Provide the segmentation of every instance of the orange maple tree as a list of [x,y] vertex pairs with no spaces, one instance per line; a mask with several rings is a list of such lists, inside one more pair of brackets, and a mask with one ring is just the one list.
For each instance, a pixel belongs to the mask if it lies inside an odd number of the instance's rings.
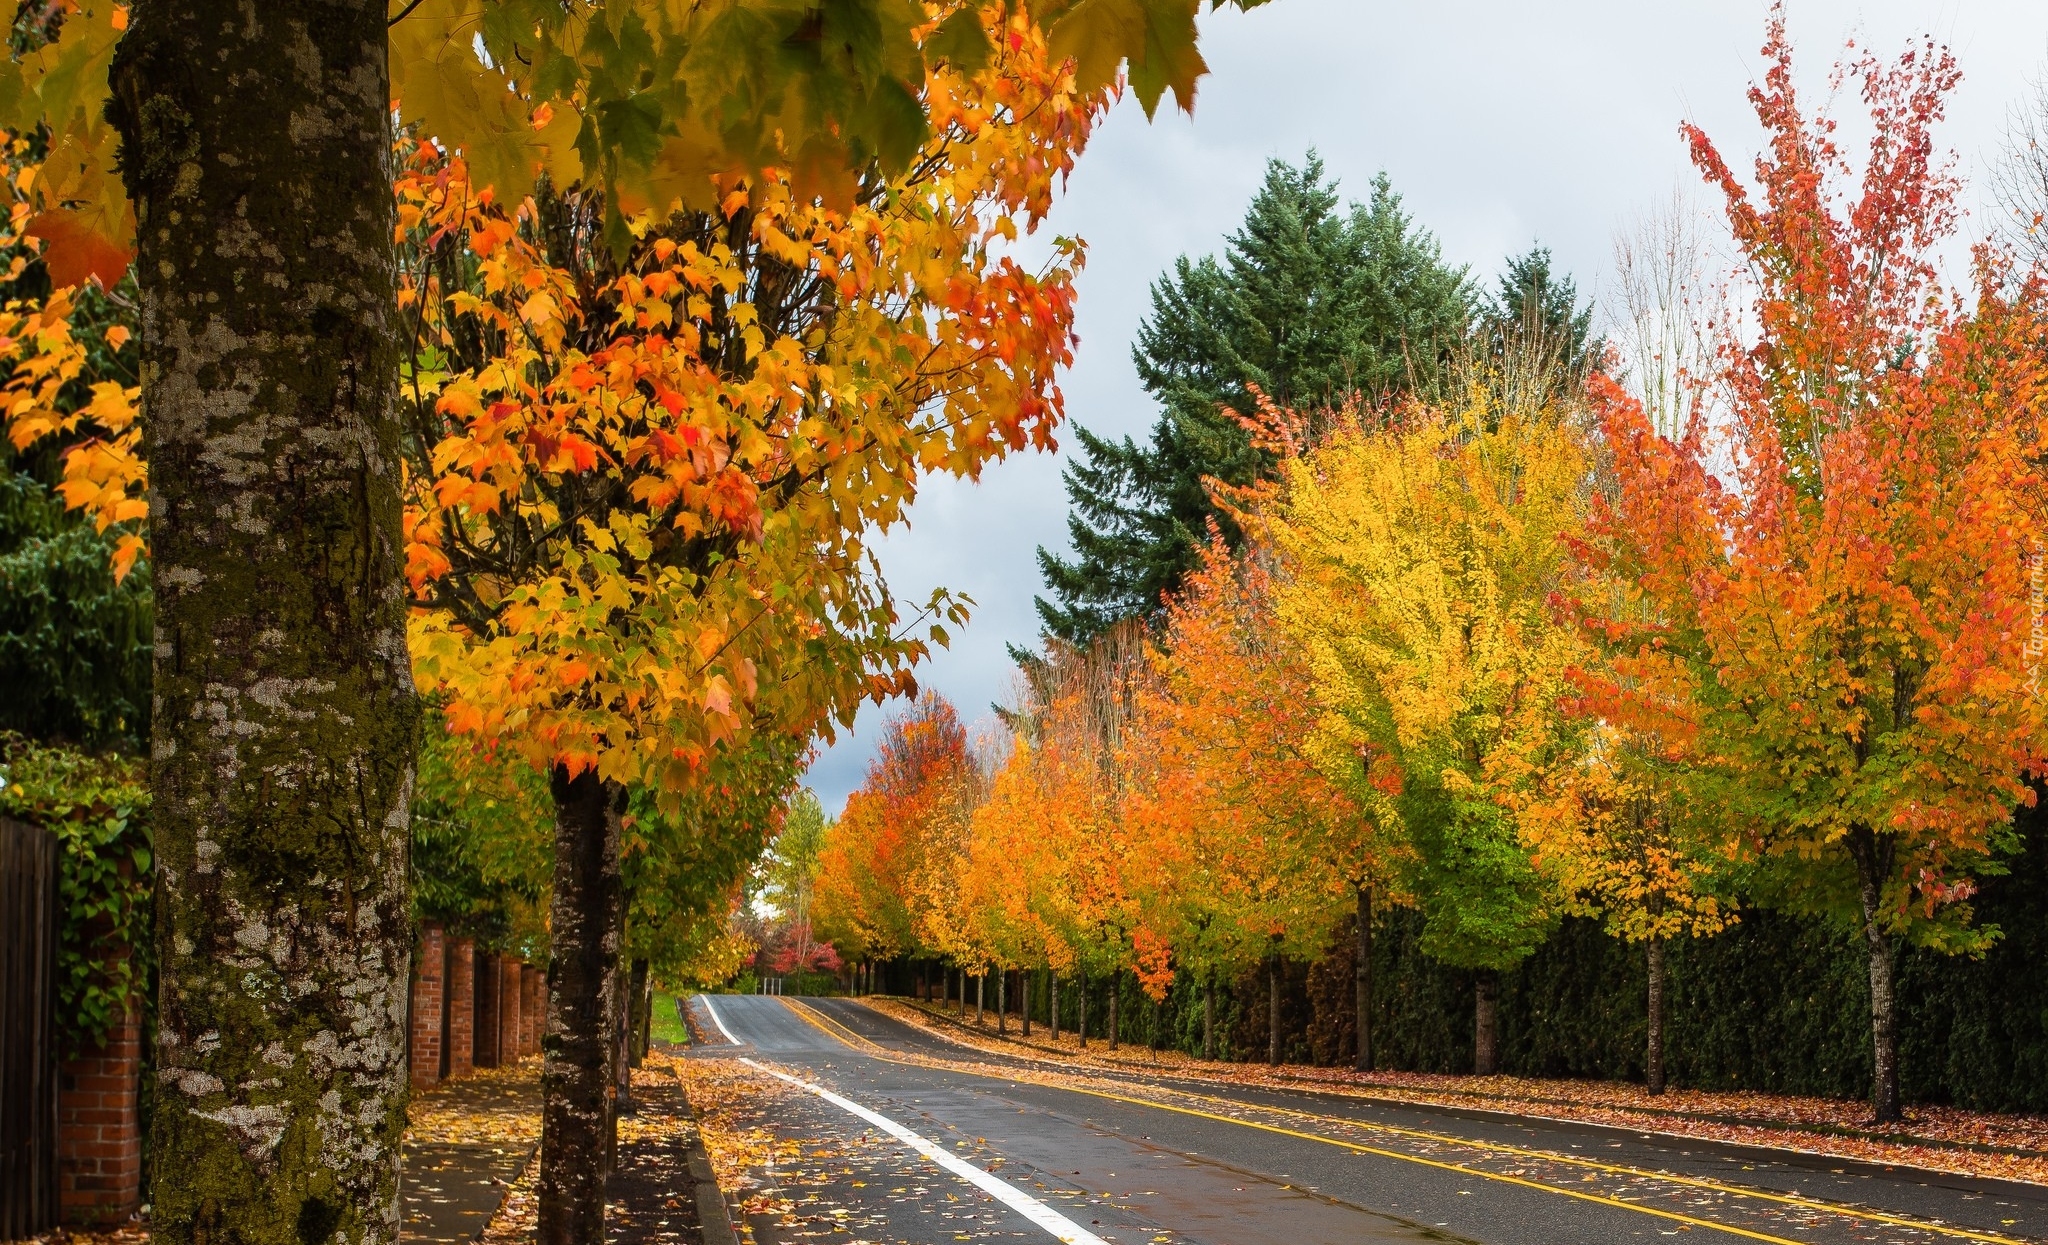
[[818,931],[850,962],[912,955],[926,946],[931,933],[919,885],[967,815],[963,806],[968,778],[967,736],[950,702],[926,692],[909,711],[890,717],[861,787],[851,794],[839,818],[826,832],[812,902]]
[[1958,75],[1949,53],[1928,42],[1887,65],[1865,56],[1844,67],[1869,110],[1873,137],[1859,181],[1835,146],[1833,121],[1805,110],[1794,89],[1792,52],[1778,13],[1763,49],[1769,70],[1749,96],[1768,137],[1751,190],[1702,131],[1685,127],[1695,163],[1721,192],[1754,289],[1755,337],[1723,343],[1716,380],[1730,408],[1726,478],[1715,469],[1721,441],[1698,417],[1674,439],[1656,434],[1639,405],[1605,382],[1594,382],[1617,487],[1595,511],[1589,558],[1640,598],[1599,618],[1622,675],[1606,689],[1620,719],[1651,731],[1692,770],[1690,798],[1726,809],[1758,858],[1762,900],[1839,913],[1860,931],[1868,950],[1876,1117],[1900,1118],[1892,950],[1899,937],[1952,952],[1980,948],[1995,932],[1970,926],[1972,881],[2010,847],[2010,816],[2042,762],[2041,698],[2028,683],[2029,531],[2039,516],[2038,429],[2048,391],[2041,284],[1980,250],[1974,301],[1943,292],[1934,251],[1955,228],[1954,184],[1931,133]]
[[[1167,601],[1161,636],[1148,653],[1148,678],[1140,682],[1125,748],[1133,780],[1122,810],[1146,933],[1172,947],[1174,960],[1204,982],[1205,1051],[1214,1051],[1211,1017],[1214,979],[1280,955],[1313,958],[1324,952],[1334,921],[1353,904],[1359,924],[1358,1062],[1370,1066],[1370,896],[1390,877],[1379,822],[1323,773],[1313,752],[1317,710],[1308,672],[1275,624],[1269,556],[1255,547],[1239,558],[1214,533],[1197,567]],[[1278,1029],[1272,1030],[1268,1058],[1278,1059]],[[1269,973],[1269,992],[1278,990],[1277,974]]]

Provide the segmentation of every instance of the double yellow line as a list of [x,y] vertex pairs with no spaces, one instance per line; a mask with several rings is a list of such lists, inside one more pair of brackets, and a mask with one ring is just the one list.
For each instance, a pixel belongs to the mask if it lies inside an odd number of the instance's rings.
[[[1209,1120],[1573,1198],[1776,1245],[1804,1245],[1808,1243],[1594,1193],[1234,1116],[1024,1074],[1001,1076],[886,1050],[810,1005],[786,998],[785,1004],[823,1033],[883,1061],[999,1080],[1016,1080],[1097,1098]],[[1562,1163],[1609,1174],[1637,1177],[1689,1188],[1992,1245],[2030,1245],[2019,1238],[1939,1224],[1802,1197],[1601,1162],[1597,1160],[1278,1107],[1246,1103],[1184,1090],[1162,1090],[1185,1099],[1502,1154],[1535,1161]]]

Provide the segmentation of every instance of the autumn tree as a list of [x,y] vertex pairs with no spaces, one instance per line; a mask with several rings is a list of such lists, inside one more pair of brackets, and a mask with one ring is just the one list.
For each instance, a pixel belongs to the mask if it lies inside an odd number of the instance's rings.
[[[1406,880],[1424,914],[1423,950],[1448,963],[1477,970],[1475,1065],[1484,1074],[1496,1067],[1495,975],[1527,956],[1554,925],[1558,905],[1523,843],[1510,798],[1528,757],[1554,745],[1557,699],[1580,646],[1574,630],[1556,616],[1551,599],[1568,578],[1564,541],[1583,521],[1588,461],[1584,439],[1565,409],[1509,404],[1476,384],[1458,409],[1408,408],[1383,427],[1378,415],[1357,415],[1307,452],[1286,461],[1260,523],[1287,567],[1276,605],[1281,627],[1302,654],[1322,717],[1318,727],[1329,755],[1357,759],[1342,772],[1363,801],[1388,792],[1413,856]],[[1540,385],[1510,391],[1540,396]]]
[[819,851],[814,907],[817,928],[848,960],[891,959],[911,953],[930,935],[917,888],[931,861],[935,842],[949,838],[964,812],[961,806],[968,764],[967,737],[950,702],[927,692],[906,712],[890,717],[861,787],[851,794]]
[[[1530,774],[1511,797],[1525,842],[1538,869],[1554,882],[1567,912],[1599,919],[1609,935],[1644,946],[1647,971],[1646,1084],[1652,1095],[1665,1091],[1666,944],[1676,937],[1712,935],[1736,920],[1730,867],[1737,857],[1724,825],[1710,810],[1691,807],[1682,797],[1683,784],[1671,773],[1675,757],[1656,735],[1630,724],[1630,715],[1602,716],[1604,696],[1585,695],[1573,709],[1586,720],[1567,729],[1570,745],[1550,750],[1544,770]],[[1615,690],[1613,669],[1592,663],[1574,676],[1601,691]]]
[[1871,142],[1859,176],[1836,146],[1834,120],[1802,105],[1781,13],[1773,15],[1764,49],[1768,69],[1749,97],[1768,139],[1750,185],[1738,178],[1705,133],[1686,127],[1694,161],[1721,195],[1753,289],[1754,337],[1723,342],[1715,380],[1730,412],[1725,451],[1697,418],[1675,436],[1658,435],[1638,404],[1611,388],[1601,389],[1601,415],[1616,477],[1615,498],[1596,512],[1594,548],[1655,610],[1611,620],[1641,678],[1640,721],[1657,724],[1700,775],[1692,799],[1711,798],[1738,823],[1761,862],[1754,881],[1760,901],[1833,914],[1859,931],[1868,955],[1875,1117],[1900,1118],[1893,951],[1900,938],[1950,953],[1980,949],[1997,931],[1971,927],[1972,882],[2011,847],[2011,810],[2031,798],[2025,779],[2040,766],[2041,701],[2027,680],[2029,531],[2038,521],[2037,429],[2044,395],[2039,281],[1980,251],[1974,300],[1943,290],[1934,256],[1955,227],[1954,182],[1932,139],[1957,73],[1951,56],[1928,41],[1886,65],[1866,55],[1843,68],[1870,113]]
[[1150,650],[1125,748],[1132,779],[1122,812],[1147,928],[1170,944],[1176,961],[1203,982],[1205,1055],[1214,1056],[1213,1017],[1215,977],[1268,961],[1268,1060],[1281,1058],[1276,957],[1320,955],[1336,918],[1350,905],[1357,919],[1357,1065],[1370,1067],[1370,946],[1374,891],[1391,876],[1378,822],[1318,767],[1313,744],[1318,715],[1307,669],[1276,623],[1270,554],[1255,547],[1234,557],[1217,532],[1180,590],[1167,598],[1164,630]]

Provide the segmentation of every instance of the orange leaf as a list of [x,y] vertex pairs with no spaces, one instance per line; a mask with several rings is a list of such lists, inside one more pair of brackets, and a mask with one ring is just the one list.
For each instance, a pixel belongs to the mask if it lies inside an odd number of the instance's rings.
[[81,212],[65,208],[55,208],[36,214],[24,232],[43,241],[43,258],[53,284],[61,287],[80,284],[90,277],[109,290],[120,281],[133,257],[132,246],[96,231]]

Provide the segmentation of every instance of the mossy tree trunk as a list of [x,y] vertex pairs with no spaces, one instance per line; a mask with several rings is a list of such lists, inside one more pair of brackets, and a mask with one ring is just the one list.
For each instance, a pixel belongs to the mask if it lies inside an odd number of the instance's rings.
[[410,941],[407,853],[417,712],[407,653],[399,488],[391,139],[384,0],[228,11],[200,0],[139,0],[114,60],[109,118],[122,136],[122,173],[137,215],[143,397],[156,611],[151,787],[158,874],[158,1069],[153,1111],[153,1237],[164,1245],[384,1245],[398,1238]]
[[587,770],[573,778],[559,765],[550,776],[556,816],[554,883],[550,915],[551,964],[543,1072],[543,1123],[538,1240],[544,1245],[600,1245],[604,1239],[604,1188],[612,1140],[620,992],[619,968],[624,894],[620,863],[621,819],[626,807],[625,790]]
[[1356,937],[1354,982],[1356,1016],[1355,1071],[1371,1072],[1373,1065],[1371,1012],[1373,991],[1372,962],[1372,892],[1369,884],[1359,883],[1356,889]]
[[1496,1074],[1498,1070],[1498,973],[1491,969],[1483,969],[1477,972],[1474,985],[1475,999],[1474,1069],[1475,1075],[1488,1076]]
[[1215,1000],[1216,988],[1215,971],[1213,967],[1205,974],[1203,985],[1203,1059],[1214,1060],[1216,1056],[1215,1035]]
[[1282,1034],[1280,996],[1281,992],[1281,963],[1278,954],[1268,956],[1268,1064],[1277,1067],[1282,1063]]
[[1871,1103],[1876,1123],[1895,1123],[1903,1118],[1900,1096],[1892,938],[1882,919],[1883,887],[1890,878],[1894,862],[1894,840],[1865,826],[1853,826],[1844,840],[1857,870],[1862,924],[1867,956],[1873,1053]]
[[1651,1095],[1661,1095],[1666,1089],[1664,1050],[1664,1012],[1666,949],[1664,939],[1653,936],[1647,940],[1647,1018],[1646,1087]]

